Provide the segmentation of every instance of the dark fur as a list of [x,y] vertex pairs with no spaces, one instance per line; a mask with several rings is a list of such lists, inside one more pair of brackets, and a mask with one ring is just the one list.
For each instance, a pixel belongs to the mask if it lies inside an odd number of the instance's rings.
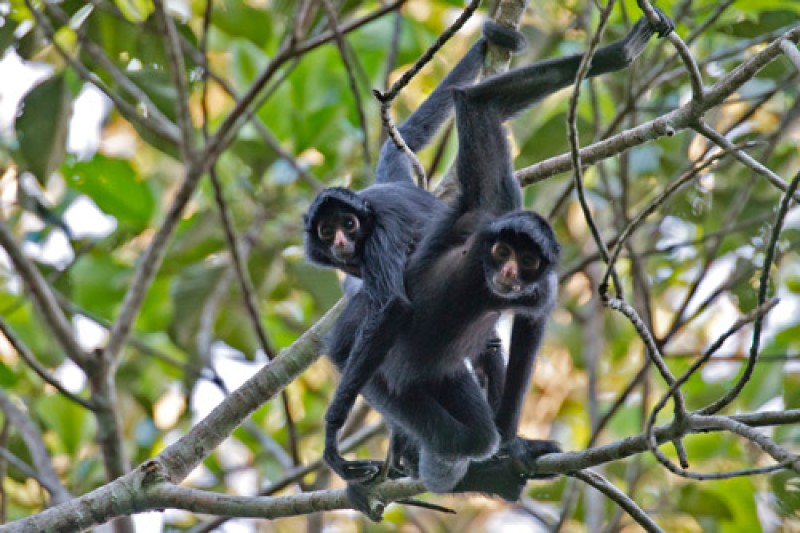
[[[419,478],[434,492],[479,491],[517,500],[537,456],[559,449],[553,442],[520,439],[516,434],[520,411],[547,319],[555,303],[557,288],[555,269],[559,248],[549,224],[538,215],[521,210],[521,192],[513,175],[512,160],[501,123],[542,98],[572,83],[581,58],[577,55],[538,63],[453,91],[459,140],[457,170],[461,193],[455,208],[437,209],[405,271],[405,286],[410,306],[402,298],[381,300],[379,314],[368,290],[361,290],[352,298],[333,330],[328,352],[343,370],[342,380],[326,416],[326,460],[349,480],[365,480],[378,471],[376,463],[368,461],[343,461],[336,447],[336,436],[359,391],[410,444],[404,444],[418,454]],[[518,293],[500,295],[489,288],[489,250],[495,239],[506,234],[525,237],[543,261],[537,276]],[[493,410],[464,360],[478,360],[493,334],[500,311],[513,310],[514,316],[509,360],[498,410]],[[672,24],[664,15],[658,29],[641,19],[626,38],[598,50],[588,75],[594,76],[628,67],[654,33],[667,34]],[[369,511],[362,489],[349,492],[358,508]],[[368,328],[372,335],[364,336],[361,328]]]
[[[349,308],[359,310],[354,320],[345,319],[334,328],[347,334],[332,334],[340,339],[329,352],[343,374],[342,383],[329,409],[329,416],[338,421],[347,415],[360,389],[373,370],[370,358],[348,358],[351,351],[363,352],[362,346],[370,344],[384,317],[392,317],[394,313],[409,312],[402,275],[408,255],[427,227],[447,209],[444,203],[414,184],[412,170],[407,158],[390,140],[382,148],[376,171],[376,184],[361,191],[355,192],[340,188],[330,188],[319,194],[312,203],[305,218],[305,238],[306,257],[311,263],[341,269],[349,275],[345,282],[346,291],[351,300]],[[453,111],[452,88],[473,83],[482,68],[488,40],[512,50],[522,49],[525,40],[516,32],[489,21],[484,27],[485,38],[476,43],[440,85],[399,129],[411,150],[416,151],[427,145]],[[316,233],[321,214],[332,208],[348,211],[357,215],[366,236],[356,243],[355,255],[345,263],[334,258],[328,245],[322,242]],[[497,340],[492,336],[474,364],[485,381],[492,403],[499,403],[503,365]],[[355,463],[346,464],[335,449],[335,429],[326,456],[333,469],[346,479],[362,478]],[[368,477],[372,475],[374,462],[369,462]],[[353,277],[361,278],[362,283],[354,282]],[[415,454],[409,451],[411,463]]]

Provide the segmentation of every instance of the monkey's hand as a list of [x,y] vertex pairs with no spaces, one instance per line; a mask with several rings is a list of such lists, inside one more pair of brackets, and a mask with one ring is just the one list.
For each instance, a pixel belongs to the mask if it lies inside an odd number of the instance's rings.
[[536,460],[543,455],[551,453],[557,453],[561,452],[561,448],[557,442],[549,440],[537,440],[525,439],[517,436],[503,445],[500,453],[507,453],[511,460],[514,469],[522,476],[529,479],[544,479],[556,476],[549,474],[536,474]]
[[654,7],[655,11],[659,18],[659,22],[653,26],[654,29],[659,38],[665,37],[675,29],[674,23],[664,12],[659,9]]
[[[645,15],[636,22],[627,36],[621,41],[614,43],[608,47],[610,49],[622,43],[622,51],[625,67],[629,64],[643,52],[653,35],[664,37],[674,30],[674,24],[671,19],[664,14],[660,9],[654,8],[660,20],[656,24],[652,24]],[[600,54],[599,50],[596,57]]]
[[497,46],[507,49],[513,53],[519,52],[525,49],[527,45],[525,37],[519,32],[509,27],[501,25],[490,19],[484,23],[482,30],[484,36],[487,41]]

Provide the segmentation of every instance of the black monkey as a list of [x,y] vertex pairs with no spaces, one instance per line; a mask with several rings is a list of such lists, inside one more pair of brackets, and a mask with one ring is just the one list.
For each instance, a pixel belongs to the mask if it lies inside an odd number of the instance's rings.
[[[403,271],[409,250],[420,238],[422,229],[445,208],[445,204],[428,192],[414,185],[412,167],[405,154],[388,139],[383,146],[377,163],[375,185],[357,192],[337,187],[326,189],[316,196],[309,208],[304,221],[306,259],[312,263],[326,267],[336,268],[363,280],[365,288],[376,305],[382,306],[394,298],[404,298]],[[427,99],[398,129],[410,149],[416,152],[428,144],[453,111],[453,103],[450,92],[451,88],[474,82],[482,68],[488,41],[516,52],[525,46],[524,38],[513,30],[489,21],[483,27],[484,37],[475,44]]]
[[[413,441],[419,456],[419,476],[432,492],[479,491],[517,500],[534,461],[540,455],[558,450],[556,443],[518,438],[516,432],[523,398],[527,391],[534,361],[557,291],[555,268],[560,248],[548,223],[539,215],[521,210],[521,191],[514,177],[511,158],[502,123],[536,101],[574,82],[581,55],[545,61],[491,78],[473,86],[453,90],[459,145],[456,168],[461,192],[456,206],[441,212],[409,259],[403,280],[411,306],[389,306],[376,316],[366,294],[355,295],[333,330],[332,356],[348,358],[337,393],[326,415],[326,459],[353,480],[363,480],[378,470],[370,461],[345,461],[338,453],[335,436],[360,391],[393,428],[398,427]],[[510,354],[500,406],[494,413],[464,363],[484,349],[501,311],[514,311]],[[664,36],[672,30],[672,22],[662,13],[657,27],[642,18],[625,38],[596,51],[588,76],[595,76],[627,67],[643,50],[654,33]],[[355,325],[367,321],[373,329],[372,342],[350,347]],[[349,492],[355,506],[369,512],[363,489]]]
[[[328,188],[314,199],[305,218],[305,248],[307,261],[323,266],[339,268],[349,275],[363,280],[360,290],[351,278],[346,279],[345,287],[349,297],[357,294],[359,314],[356,321],[347,323],[347,337],[339,336],[335,346],[329,352],[335,364],[347,375],[368,376],[371,370],[363,364],[369,362],[347,357],[352,350],[362,351],[361,345],[372,343],[371,337],[378,323],[363,317],[379,317],[408,312],[408,304],[403,283],[403,271],[408,254],[422,234],[422,230],[446,210],[446,205],[431,194],[414,184],[411,166],[406,156],[390,140],[382,148],[376,171],[376,184],[358,192],[340,188]],[[410,149],[417,151],[427,145],[453,111],[453,103],[450,90],[454,87],[474,82],[482,68],[488,41],[514,51],[520,50],[525,44],[524,38],[513,30],[489,21],[483,27],[484,38],[478,41],[420,107],[398,128]],[[486,349],[476,357],[474,364],[485,379],[491,404],[498,404],[500,400],[502,369],[502,354],[497,350],[498,339],[487,337]],[[346,480],[372,476],[376,462],[370,461],[365,475],[355,465],[336,462],[337,452],[325,454],[332,468]],[[348,403],[347,412],[363,383],[350,381],[350,388],[356,391],[345,398],[340,392],[338,404]]]

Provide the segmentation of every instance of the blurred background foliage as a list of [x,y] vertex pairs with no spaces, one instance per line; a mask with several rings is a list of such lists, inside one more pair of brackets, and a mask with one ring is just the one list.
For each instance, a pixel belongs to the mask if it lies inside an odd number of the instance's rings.
[[[68,136],[89,120],[78,103],[87,87],[58,54],[21,0],[0,4],[0,54],[45,69],[21,101],[17,118],[0,129],[0,196],[3,218],[60,296],[87,350],[103,345],[105,328],[114,320],[139,255],[161,221],[182,176],[177,147],[100,104],[105,111],[88,149],[69,149]],[[391,13],[346,35],[367,124],[363,124],[336,44],[325,44],[288,63],[269,86],[254,116],[313,179],[304,177],[268,144],[252,122],[242,126],[216,166],[238,231],[244,235],[262,321],[274,352],[290,344],[341,296],[336,274],[303,264],[301,219],[318,185],[367,186],[382,136],[378,107],[369,89],[382,88],[418,58],[460,11],[463,2],[411,0],[403,7],[396,63],[387,67],[396,20]],[[210,183],[204,179],[183,218],[138,319],[117,376],[125,443],[135,463],[146,460],[182,433],[228,391],[265,362],[229,266],[229,255]],[[619,269],[632,301],[652,326],[674,373],[681,373],[739,314],[754,307],[757,269],[780,192],[730,157],[673,196],[636,234]],[[629,389],[595,442],[611,442],[640,432],[648,410],[665,389],[653,372],[629,387],[646,361],[641,340],[625,318],[599,307],[592,292],[601,271],[590,236],[569,185],[572,176],[562,174],[525,189],[527,206],[550,216],[563,246],[561,298],[540,357],[520,430],[526,436],[557,439],[567,451],[586,448],[594,423]],[[633,496],[667,531],[787,531],[800,529],[800,479],[793,472],[703,483],[677,478],[647,454],[604,466],[605,475]],[[499,531],[518,523],[531,528],[554,523],[566,507],[566,531],[635,528],[611,504],[583,491],[567,499],[569,482],[530,482],[527,500],[514,506],[475,496],[431,498],[460,512],[453,516],[407,506],[393,506],[378,527],[349,512],[238,525],[281,532],[334,524],[344,528]],[[69,25],[47,10],[58,43],[114,91],[118,82],[86,50],[85,39],[97,46],[174,122],[177,93],[168,74],[166,53],[148,0],[77,2],[59,2]],[[700,32],[690,43],[708,84],[733,69],[774,31],[799,22],[800,4],[776,0],[719,3],[715,0],[661,0],[657,5],[676,19],[679,36]],[[92,416],[38,379],[11,346],[0,338],[0,385],[24,404],[43,434],[68,490],[77,495],[105,483]],[[736,142],[761,141],[751,154],[788,179],[798,169],[798,73],[781,57],[743,87],[736,98],[710,112],[705,119]],[[732,409],[743,412],[800,407],[800,263],[797,256],[800,220],[794,212],[782,237],[773,290],[785,300],[771,315],[759,368]],[[687,101],[688,80],[667,43],[653,43],[632,69],[587,84],[579,106],[581,142],[588,145],[622,111],[614,132],[644,122]],[[589,198],[604,235],[610,236],[710,146],[687,130],[637,148],[586,171]],[[208,63],[236,94],[243,94],[272,57],[294,23],[297,3],[284,0],[215,1],[208,37]],[[250,494],[282,477],[290,466],[288,423],[278,399],[262,407],[187,482],[211,490]],[[528,6],[522,25],[530,47],[513,60],[517,65],[582,50],[598,16],[584,2],[546,0]],[[48,335],[6,258],[0,262],[0,315],[38,358],[76,391],[85,390],[85,379]],[[329,363],[322,359],[287,389],[303,464],[321,456],[323,414],[338,377]],[[518,169],[566,152],[566,90],[512,121]],[[748,329],[728,341],[718,357],[684,386],[690,408],[705,405],[730,387],[751,342]],[[752,445],[725,433],[686,439],[693,470],[731,470],[765,461]],[[392,109],[399,120],[417,106],[477,37],[478,23],[473,20],[402,93]],[[12,466],[4,465],[2,513],[7,521],[41,511],[46,496],[36,483]],[[199,51],[205,1],[169,1],[186,47]],[[213,81],[208,87],[209,127],[213,132],[235,104],[228,93]],[[188,52],[185,56],[194,124],[201,124],[202,69]],[[445,138],[423,153],[422,162],[441,176],[455,154],[454,140]],[[604,42],[621,37],[640,13],[633,0],[616,6]],[[335,1],[340,21],[353,20],[382,6],[378,1]],[[26,445],[4,420],[0,445],[28,461]],[[168,510],[162,518],[171,530],[190,528],[200,517]],[[789,426],[773,430],[776,441],[798,450],[800,428]],[[308,26],[309,37],[329,29],[325,11],[317,5]],[[337,485],[336,477],[307,475],[303,488]],[[363,456],[382,456],[386,442],[379,438],[358,450]],[[640,96],[635,88],[655,75],[656,82]],[[0,78],[0,93],[16,81]]]

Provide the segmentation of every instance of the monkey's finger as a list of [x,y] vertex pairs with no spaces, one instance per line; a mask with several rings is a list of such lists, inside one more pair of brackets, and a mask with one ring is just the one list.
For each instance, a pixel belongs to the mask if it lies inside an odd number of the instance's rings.
[[659,38],[662,38],[666,36],[674,30],[674,23],[664,12],[657,8],[654,8],[660,19],[660,24],[656,26],[656,32]]

